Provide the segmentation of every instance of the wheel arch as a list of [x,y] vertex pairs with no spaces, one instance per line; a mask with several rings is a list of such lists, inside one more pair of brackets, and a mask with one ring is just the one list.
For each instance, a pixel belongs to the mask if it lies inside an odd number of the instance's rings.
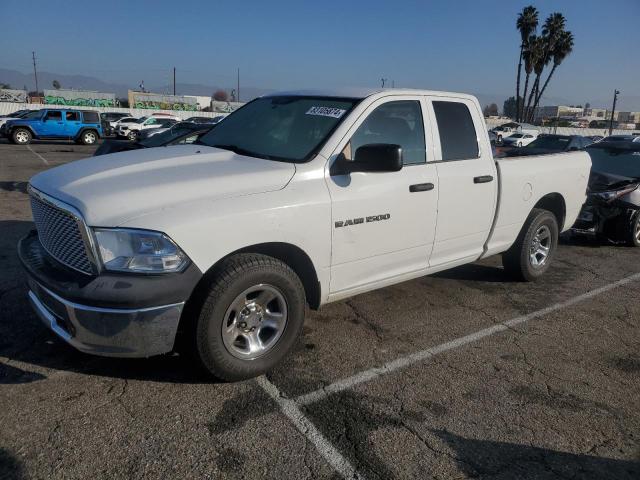
[[231,256],[244,253],[262,254],[278,259],[290,267],[298,276],[302,282],[307,303],[311,309],[317,310],[321,303],[321,286],[316,269],[311,259],[306,252],[296,245],[284,242],[267,242],[243,247],[224,256],[217,261],[204,273],[187,300],[180,321],[176,338],[176,348],[179,350],[184,347],[186,339],[186,333],[193,329],[200,309],[206,297],[210,283],[219,270],[222,263]]
[[537,201],[532,210],[537,208],[549,211],[555,216],[558,223],[558,227],[560,232],[564,231],[564,225],[566,217],[566,203],[564,198],[560,193],[554,192],[545,195]]
[[96,134],[97,138],[101,138],[100,134],[97,128],[95,127],[81,127],[80,129],[74,138],[76,139],[80,139],[83,134],[88,131],[92,131]]
[[32,137],[33,138],[37,138],[37,135],[31,126],[27,125],[12,125],[9,129],[9,135],[13,135],[13,132],[17,129],[23,129],[27,130],[31,133]]

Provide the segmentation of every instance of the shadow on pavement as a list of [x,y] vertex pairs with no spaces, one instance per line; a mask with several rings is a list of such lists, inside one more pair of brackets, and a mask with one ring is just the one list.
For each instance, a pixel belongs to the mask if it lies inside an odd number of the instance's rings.
[[24,476],[21,463],[9,451],[4,448],[0,447],[0,478],[8,480],[20,480],[27,477]]
[[500,267],[496,267],[473,263],[440,272],[433,275],[433,277],[453,280],[476,281],[494,283],[519,283],[512,278]]
[[556,479],[561,478],[602,479],[620,480],[640,478],[640,461],[611,459],[582,454],[575,454],[518,444],[465,438],[443,430],[437,430],[432,432],[452,449],[459,468],[469,477],[516,478]]

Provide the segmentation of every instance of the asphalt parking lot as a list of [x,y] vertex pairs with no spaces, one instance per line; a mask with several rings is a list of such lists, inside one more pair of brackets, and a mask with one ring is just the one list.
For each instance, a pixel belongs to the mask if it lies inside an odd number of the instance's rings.
[[363,295],[309,312],[302,340],[286,362],[266,377],[235,384],[215,383],[197,373],[189,362],[176,355],[142,360],[116,360],[87,356],[72,349],[49,333],[30,310],[22,273],[15,252],[16,241],[33,227],[25,183],[39,171],[89,156],[95,148],[59,143],[35,143],[27,147],[0,142],[0,478],[363,478],[372,479],[411,478],[583,478],[640,479],[640,249],[598,244],[590,240],[564,238],[550,273],[538,284],[514,283],[504,275],[498,257]]

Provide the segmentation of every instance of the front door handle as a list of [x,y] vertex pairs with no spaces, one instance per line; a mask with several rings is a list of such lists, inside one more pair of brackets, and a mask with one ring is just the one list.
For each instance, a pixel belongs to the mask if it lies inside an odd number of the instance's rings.
[[475,184],[484,183],[488,183],[492,181],[493,181],[493,176],[489,175],[486,175],[482,176],[474,177],[474,182]]
[[423,183],[419,184],[409,185],[409,191],[413,193],[414,192],[420,192],[433,190],[435,187],[433,183]]

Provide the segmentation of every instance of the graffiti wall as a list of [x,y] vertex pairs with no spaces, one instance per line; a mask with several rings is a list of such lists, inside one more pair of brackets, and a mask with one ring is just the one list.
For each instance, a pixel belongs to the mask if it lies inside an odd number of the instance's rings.
[[129,104],[131,108],[162,110],[191,111],[198,111],[198,105],[195,97],[178,96],[129,91]]
[[221,113],[230,113],[234,111],[245,103],[238,102],[216,101],[211,101],[211,111]]
[[50,105],[74,106],[97,107],[118,107],[119,103],[116,98],[115,94],[90,91],[70,90],[60,90],[44,90],[44,103]]
[[7,89],[0,89],[0,102],[6,102],[27,103],[27,93],[25,90]]

